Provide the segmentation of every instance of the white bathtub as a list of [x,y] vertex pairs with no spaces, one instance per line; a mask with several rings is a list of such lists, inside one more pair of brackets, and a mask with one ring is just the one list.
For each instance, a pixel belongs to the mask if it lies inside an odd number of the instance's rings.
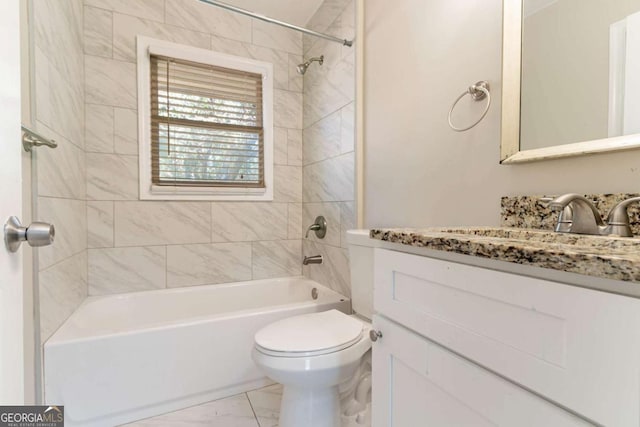
[[[257,369],[250,357],[255,332],[266,324],[285,317],[335,308],[348,313],[351,302],[345,297],[306,278],[285,278],[144,292],[88,298],[44,345],[45,399],[48,404],[65,405],[65,418],[68,426],[113,426],[247,391],[270,383]],[[319,292],[318,299],[312,300],[311,291],[315,286]]]

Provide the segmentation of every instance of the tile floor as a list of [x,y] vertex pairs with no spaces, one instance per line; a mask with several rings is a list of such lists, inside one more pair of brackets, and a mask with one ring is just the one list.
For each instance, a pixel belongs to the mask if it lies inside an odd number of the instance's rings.
[[186,427],[197,426],[220,427],[277,427],[282,388],[280,384],[274,385],[211,402],[128,424],[127,427]]

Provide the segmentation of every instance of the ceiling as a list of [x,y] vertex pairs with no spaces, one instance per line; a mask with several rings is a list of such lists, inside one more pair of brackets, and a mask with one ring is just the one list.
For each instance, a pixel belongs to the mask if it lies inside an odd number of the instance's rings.
[[223,2],[257,13],[293,24],[303,26],[307,23],[321,5],[324,0],[222,0]]

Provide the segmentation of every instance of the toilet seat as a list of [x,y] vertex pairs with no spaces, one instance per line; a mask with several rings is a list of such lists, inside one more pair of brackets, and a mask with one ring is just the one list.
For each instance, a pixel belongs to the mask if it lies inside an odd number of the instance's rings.
[[290,358],[318,356],[327,354],[343,350],[352,346],[356,343],[362,339],[362,333],[357,337],[349,342],[339,346],[320,350],[304,352],[290,352],[271,350],[265,348],[257,344],[256,345],[256,350],[262,353],[270,356],[279,357],[286,357]]
[[337,310],[330,310],[324,312],[314,313],[286,318],[271,324],[256,333],[255,338],[256,350],[270,356],[291,358],[300,357],[318,356],[343,350],[354,345],[362,339],[365,324],[360,321]]

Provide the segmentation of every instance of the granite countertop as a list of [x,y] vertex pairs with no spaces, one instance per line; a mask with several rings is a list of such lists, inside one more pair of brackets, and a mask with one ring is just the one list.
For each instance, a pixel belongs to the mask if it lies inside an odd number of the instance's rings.
[[401,229],[370,229],[370,237],[373,239],[417,247],[515,263],[609,279],[640,283],[640,238],[626,238],[607,236],[592,236],[550,232],[542,230],[504,227],[449,227],[445,228]]

